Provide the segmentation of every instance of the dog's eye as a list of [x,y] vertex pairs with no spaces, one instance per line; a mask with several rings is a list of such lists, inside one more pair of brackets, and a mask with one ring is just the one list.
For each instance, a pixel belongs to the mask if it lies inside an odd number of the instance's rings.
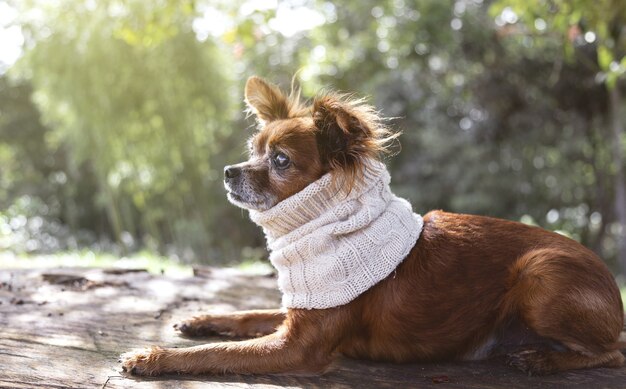
[[279,169],[283,169],[287,168],[290,164],[290,159],[284,153],[280,152],[273,157],[273,159],[274,165]]

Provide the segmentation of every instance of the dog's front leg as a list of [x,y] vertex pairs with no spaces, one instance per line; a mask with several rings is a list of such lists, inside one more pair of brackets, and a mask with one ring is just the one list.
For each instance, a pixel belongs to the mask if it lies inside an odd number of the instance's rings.
[[331,362],[332,356],[346,328],[344,315],[339,308],[324,310],[289,310],[285,323],[275,333],[259,338],[236,342],[215,343],[186,348],[166,348],[156,347],[127,353],[121,356],[123,370],[138,375],[185,374],[222,374],[226,373],[247,374],[269,374],[273,373],[316,374],[322,373]]

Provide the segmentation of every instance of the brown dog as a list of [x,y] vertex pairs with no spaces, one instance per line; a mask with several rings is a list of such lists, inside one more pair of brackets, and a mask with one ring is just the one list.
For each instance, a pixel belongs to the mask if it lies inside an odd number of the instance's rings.
[[[185,335],[227,334],[238,337],[257,337],[250,340],[209,344],[180,349],[154,348],[127,353],[123,357],[123,369],[137,375],[224,373],[262,374],[267,373],[323,373],[338,352],[350,357],[393,362],[483,359],[498,353],[516,351],[508,356],[511,364],[529,373],[544,374],[572,369],[621,366],[625,358],[619,350],[626,345],[619,340],[624,318],[619,291],[608,269],[596,255],[573,240],[548,231],[514,222],[490,218],[433,211],[425,215],[418,241],[393,272],[345,304],[320,309],[294,308],[208,315],[193,318],[175,326]],[[330,172],[340,194],[347,197],[359,184],[372,159],[378,158],[392,137],[369,106],[344,96],[326,95],[315,99],[311,107],[303,105],[297,96],[286,96],[277,87],[253,76],[246,84],[246,101],[261,123],[261,129],[250,141],[251,160],[225,169],[225,182],[231,202],[255,212],[271,211]]]

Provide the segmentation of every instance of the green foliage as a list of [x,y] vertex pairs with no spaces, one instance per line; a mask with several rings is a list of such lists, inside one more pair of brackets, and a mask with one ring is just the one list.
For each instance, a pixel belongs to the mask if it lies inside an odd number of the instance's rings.
[[[214,165],[211,157],[219,148],[218,138],[228,135],[227,124],[232,118],[235,106],[225,59],[219,47],[211,41],[199,42],[190,28],[193,12],[190,4],[130,2],[124,5],[113,2],[82,3],[75,7],[75,1],[65,1],[43,19],[24,26],[32,35],[32,46],[16,70],[24,77],[29,77],[37,90],[34,98],[50,131],[45,134],[45,142],[51,149],[68,148],[70,158],[66,173],[69,186],[80,187],[87,177],[94,195],[90,200],[104,212],[115,239],[120,241],[124,231],[141,240],[141,232],[152,236],[161,250],[163,241],[175,239],[189,250],[207,253],[218,238],[211,233],[221,211],[211,203],[219,194],[214,193],[221,182],[221,163]],[[37,36],[47,25],[50,29],[45,38]],[[33,3],[32,8],[44,6]],[[88,172],[80,170],[86,165]]]
[[[491,4],[490,13],[496,17],[496,24],[502,27],[509,40],[519,43],[532,41],[537,32],[543,35],[543,41],[552,40],[565,50],[560,51],[568,65],[585,69],[591,74],[583,78],[596,85],[594,94],[607,102],[596,104],[591,100],[584,102],[589,108],[580,107],[579,111],[586,111],[587,128],[581,152],[587,150],[585,158],[589,163],[586,175],[590,178],[595,175],[596,194],[587,194],[584,205],[594,204],[601,209],[595,214],[607,218],[596,229],[601,241],[607,225],[611,230],[610,237],[606,243],[617,256],[622,272],[626,272],[626,190],[624,160],[626,135],[624,131],[622,109],[623,84],[626,60],[626,3],[619,0],[596,2],[585,0],[559,0],[555,1],[537,0],[530,1],[500,0]],[[607,205],[614,201],[613,209]]]
[[[571,45],[579,45],[585,42],[595,44],[597,48],[597,65],[601,71],[605,73],[605,79],[608,86],[612,88],[616,85],[617,79],[624,74],[624,68],[619,65],[626,59],[626,39],[622,31],[626,18],[626,4],[620,0],[610,0],[598,2],[586,0],[559,0],[555,1],[539,0],[526,1],[518,0],[498,0],[491,5],[490,13],[503,23],[516,24],[510,18],[520,17],[523,23],[517,27],[522,30],[515,35],[523,37],[534,35],[537,29],[537,21],[541,20],[546,25],[540,32],[557,34],[562,42],[567,54],[572,54]],[[511,15],[507,23],[507,15]]]
[[[72,232],[91,231],[83,241],[112,241],[131,250],[142,248],[206,263],[263,257],[264,239],[243,212],[227,204],[222,188],[221,167],[244,159],[244,143],[253,122],[241,116],[243,83],[250,74],[263,75],[287,88],[297,71],[307,97],[329,87],[368,96],[401,132],[402,153],[389,160],[396,192],[410,199],[419,213],[434,208],[526,220],[571,235],[611,259],[615,254],[615,219],[611,205],[615,170],[607,126],[608,96],[606,86],[622,88],[626,65],[624,41],[625,7],[620,0],[599,3],[586,0],[501,0],[489,3],[478,0],[370,0],[333,3],[324,1],[280,2],[273,8],[254,1],[138,1],[29,0],[10,3],[21,11],[20,23],[27,39],[25,57],[0,82],[0,163],[11,168],[0,170],[0,209],[13,209],[25,196],[50,208],[46,218]],[[319,18],[325,22],[288,34],[281,33],[279,20],[288,10],[309,10],[302,23]],[[199,34],[196,23],[205,17],[212,28],[217,20],[226,21],[220,33]],[[24,241],[39,235],[27,229]],[[73,248],[61,238],[61,249]],[[13,228],[5,215],[5,231]]]

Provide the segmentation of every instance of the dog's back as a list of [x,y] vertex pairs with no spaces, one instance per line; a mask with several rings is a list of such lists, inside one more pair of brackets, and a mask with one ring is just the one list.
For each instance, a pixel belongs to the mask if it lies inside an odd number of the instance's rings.
[[[361,322],[367,329],[360,332],[368,336],[343,347],[343,352],[360,358],[369,353],[379,359],[396,361],[449,359],[479,359],[490,355],[504,343],[514,347],[537,345],[549,348],[567,348],[581,353],[605,355],[600,360],[610,359],[614,363],[622,362],[623,356],[617,351],[619,335],[623,325],[623,310],[619,291],[608,269],[596,255],[578,243],[561,235],[519,223],[485,217],[455,214],[437,211],[426,214],[421,237],[409,256],[387,279],[361,296],[357,310],[363,318]],[[559,370],[559,366],[545,363],[544,370]]]

